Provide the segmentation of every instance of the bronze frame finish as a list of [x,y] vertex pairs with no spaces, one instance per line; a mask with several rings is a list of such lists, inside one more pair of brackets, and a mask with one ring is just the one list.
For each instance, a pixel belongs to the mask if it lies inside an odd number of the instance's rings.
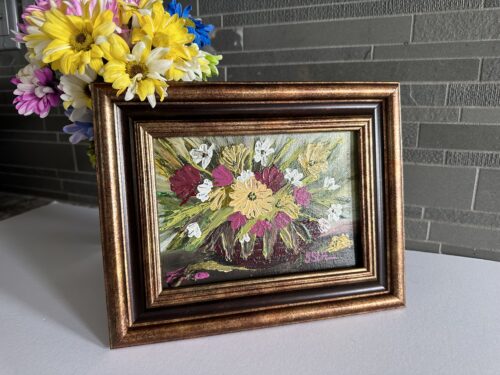
[[[371,311],[404,305],[403,253],[404,249],[400,110],[399,101],[399,85],[395,83],[212,83],[208,84],[175,84],[170,87],[168,100],[151,110],[148,103],[126,102],[107,84],[93,84],[95,114],[97,165],[101,226],[110,336],[110,346],[114,348],[163,341],[173,340]],[[345,269],[280,276],[163,290],[161,280],[154,171],[153,139],[157,137],[308,132],[327,132],[352,131],[357,134],[360,172],[359,190],[362,260],[359,266]]]

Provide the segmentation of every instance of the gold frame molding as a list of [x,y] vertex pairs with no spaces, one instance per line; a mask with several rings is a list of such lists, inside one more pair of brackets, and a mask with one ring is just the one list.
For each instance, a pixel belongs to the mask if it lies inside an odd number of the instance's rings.
[[[207,84],[173,84],[169,90],[170,97],[154,110],[139,101],[126,102],[107,84],[94,84],[92,90],[95,110],[97,167],[102,240],[111,348],[193,337],[371,311],[404,305],[403,250],[404,246],[402,194],[401,130],[400,120],[399,85],[395,83],[211,83]],[[153,139],[159,137],[198,135],[352,131],[358,135],[360,176],[360,219],[362,231],[362,267],[221,283],[167,290],[162,289],[160,268],[154,168]]]

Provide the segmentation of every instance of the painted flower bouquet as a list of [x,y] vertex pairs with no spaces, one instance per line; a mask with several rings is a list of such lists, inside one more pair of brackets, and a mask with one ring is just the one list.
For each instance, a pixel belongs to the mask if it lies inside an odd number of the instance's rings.
[[285,262],[299,272],[306,264],[323,262],[339,250],[352,249],[354,232],[352,210],[355,191],[352,181],[354,169],[348,161],[350,151],[347,133],[312,137],[305,134],[231,137],[185,138],[168,138],[155,140],[155,156],[161,253],[170,260],[164,264],[177,264],[176,259],[186,258],[188,252],[199,262],[196,267],[191,259],[189,268],[166,269],[168,284],[174,284],[180,280],[208,278],[211,271],[225,272],[259,269]]
[[158,99],[162,102],[167,95],[168,81],[200,81],[218,75],[217,65],[223,56],[213,55],[202,49],[211,43],[210,34],[215,28],[190,15],[191,7],[185,7],[173,0],[164,7],[162,0],[35,0],[35,4],[25,8],[15,39],[26,46],[27,51],[26,58],[29,64],[20,70],[12,80],[16,86],[14,103],[19,113],[26,116],[35,114],[43,118],[62,102],[71,123],[63,128],[64,132],[71,134],[69,142],[76,143],[85,140],[93,141],[92,106],[89,85],[97,81],[109,82],[119,95],[124,93],[127,101],[137,97],[142,101],[147,100],[154,108]]

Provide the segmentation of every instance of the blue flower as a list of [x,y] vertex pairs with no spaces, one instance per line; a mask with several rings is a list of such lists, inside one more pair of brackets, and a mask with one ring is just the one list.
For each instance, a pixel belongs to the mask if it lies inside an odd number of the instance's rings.
[[76,144],[84,140],[88,140],[92,141],[94,135],[92,119],[92,111],[86,108],[82,110],[74,110],[71,106],[65,113],[66,115],[73,123],[63,127],[63,132],[71,135],[69,140],[72,144]]
[[167,10],[171,16],[175,14],[182,18],[188,19],[187,26],[189,32],[195,36],[194,42],[198,45],[200,49],[211,44],[210,33],[214,30],[214,26],[210,24],[206,26],[200,19],[196,19],[190,15],[192,8],[191,6],[188,6],[183,9],[182,5],[175,0],[171,0],[167,7]]

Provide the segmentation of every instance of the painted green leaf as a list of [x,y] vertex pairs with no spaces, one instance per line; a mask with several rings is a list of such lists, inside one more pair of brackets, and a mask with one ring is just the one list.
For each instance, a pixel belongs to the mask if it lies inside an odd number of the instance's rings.
[[209,202],[199,203],[195,205],[191,206],[185,206],[179,209],[174,211],[170,214],[169,219],[164,225],[160,227],[161,231],[176,227],[183,225],[186,221],[208,209],[209,209]]
[[227,273],[236,270],[247,271],[248,269],[244,267],[241,267],[221,264],[214,261],[206,261],[190,265],[186,268],[187,273],[195,272],[203,270],[206,271],[215,271]]

